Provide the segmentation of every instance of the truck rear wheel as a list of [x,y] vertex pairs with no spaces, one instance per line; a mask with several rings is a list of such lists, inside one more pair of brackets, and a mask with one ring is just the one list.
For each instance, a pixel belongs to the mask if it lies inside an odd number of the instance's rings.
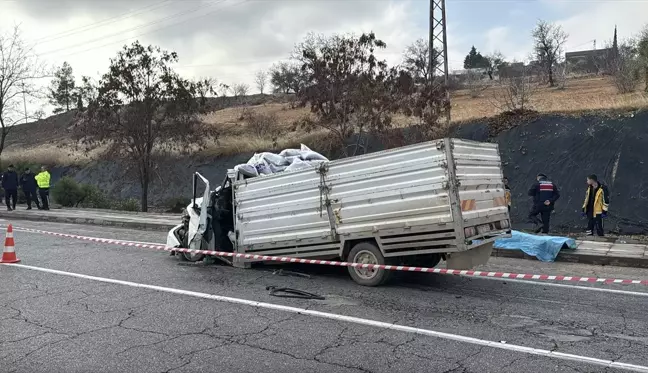
[[[385,259],[378,247],[368,242],[362,242],[355,245],[351,250],[346,261],[357,263],[382,265],[386,264]],[[371,269],[355,267],[348,267],[349,274],[354,281],[359,284],[365,286],[377,286],[386,282],[387,282],[391,274],[392,271],[380,269]]]

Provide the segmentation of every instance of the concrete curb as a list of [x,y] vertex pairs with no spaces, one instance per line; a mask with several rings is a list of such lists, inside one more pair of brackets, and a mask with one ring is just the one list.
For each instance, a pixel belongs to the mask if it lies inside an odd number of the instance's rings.
[[180,222],[180,218],[176,223],[147,220],[137,221],[121,220],[117,215],[115,218],[97,217],[86,217],[82,216],[74,217],[56,215],[45,212],[41,214],[23,213],[14,210],[13,212],[1,213],[0,217],[8,221],[12,219],[34,221],[43,221],[72,224],[80,224],[129,228],[158,231],[168,231]]
[[[564,262],[605,266],[605,265],[625,267],[648,268],[648,258],[627,257],[619,256],[594,255],[590,253],[581,252],[578,249],[574,250],[565,250],[560,252],[556,258],[556,262]],[[519,259],[538,260],[536,257],[528,255],[520,250],[514,250],[494,249],[492,255],[492,256],[496,257],[515,258]]]

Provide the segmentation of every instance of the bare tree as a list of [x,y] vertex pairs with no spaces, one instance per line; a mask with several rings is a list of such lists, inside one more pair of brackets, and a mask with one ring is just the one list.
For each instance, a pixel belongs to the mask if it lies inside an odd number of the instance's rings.
[[505,59],[503,54],[499,51],[495,51],[495,52],[485,57],[487,64],[486,71],[489,76],[489,79],[492,80],[494,79],[493,74],[501,68],[505,63]]
[[534,82],[526,67],[520,76],[516,76],[508,78],[500,78],[500,87],[493,90],[493,94],[491,102],[495,107],[504,112],[524,112],[530,109],[530,101],[533,95],[538,90],[538,84]]
[[613,81],[619,93],[626,93],[633,92],[639,83],[641,67],[641,62],[636,40],[631,39],[622,42],[618,45],[617,54],[614,59],[611,60],[611,68]]
[[193,82],[196,92],[200,100],[201,107],[205,107],[207,97],[211,95],[217,95],[216,90],[216,79],[209,77],[205,77]]
[[255,75],[255,81],[256,85],[259,90],[260,94],[264,95],[264,91],[267,84],[269,75],[268,72],[264,70],[259,70]]
[[555,86],[554,77],[554,69],[561,60],[563,53],[563,48],[568,38],[568,34],[564,32],[561,26],[541,20],[540,19],[532,32],[532,36],[534,40],[534,53],[535,57],[547,75],[548,80],[551,87]]
[[242,97],[247,95],[249,91],[249,85],[248,85],[244,83],[238,83],[240,84],[235,84],[232,88],[232,90],[234,97]]
[[645,84],[644,91],[648,93],[648,24],[646,24],[640,34],[638,38],[637,46],[638,52],[638,56],[641,67],[643,71],[644,83]]
[[473,69],[469,69],[465,75],[466,79],[466,85],[472,98],[476,98],[480,96],[483,91],[489,87],[483,82],[482,77],[483,77],[482,73]]
[[222,83],[221,82],[218,86],[220,90],[221,94],[221,96],[226,97],[227,97],[231,90],[231,88],[228,84]]
[[[429,70],[429,43],[427,39],[420,38],[406,48],[403,54],[403,66],[414,78],[417,82],[426,81],[431,78],[431,73]],[[437,50],[434,50],[433,57],[433,68],[438,65],[439,61],[438,60],[439,54]]]
[[20,29],[16,26],[12,31],[5,34],[0,34],[0,152],[1,156],[7,137],[13,126],[21,120],[34,117],[26,112],[23,106],[24,97],[36,98],[40,96],[40,90],[34,85],[33,80],[47,76],[44,65],[34,52],[33,48],[28,45],[22,37]]

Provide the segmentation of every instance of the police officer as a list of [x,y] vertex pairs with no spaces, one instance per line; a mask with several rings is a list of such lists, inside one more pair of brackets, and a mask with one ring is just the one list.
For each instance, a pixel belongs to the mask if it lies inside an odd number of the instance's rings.
[[39,194],[41,198],[42,206],[42,210],[49,210],[49,200],[50,178],[51,178],[50,174],[45,166],[41,166],[41,172],[36,175],[35,178],[39,190]]
[[30,169],[26,168],[23,174],[20,179],[20,183],[22,187],[26,199],[27,205],[27,210],[32,210],[32,202],[36,202],[35,203],[38,209],[41,209],[37,194],[37,184],[34,173],[32,173]]
[[14,167],[13,164],[8,166],[8,170],[3,174],[2,179],[2,186],[5,192],[7,210],[11,211],[15,210],[17,201],[17,192],[19,183],[19,179]]
[[[528,192],[528,195],[533,198],[533,204],[532,209],[529,215],[529,219],[537,226],[535,233],[542,233],[547,234],[549,231],[551,212],[553,211],[555,203],[559,198],[560,196],[558,188],[553,182],[548,180],[546,175],[541,173],[536,176],[536,182],[531,187]],[[541,220],[538,220],[538,215],[540,215]]]

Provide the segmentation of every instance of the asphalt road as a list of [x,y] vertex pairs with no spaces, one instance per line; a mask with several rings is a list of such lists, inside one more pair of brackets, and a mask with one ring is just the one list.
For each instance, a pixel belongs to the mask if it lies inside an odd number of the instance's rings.
[[[198,292],[379,321],[494,342],[506,346],[522,346],[644,366],[648,366],[648,296],[600,292],[578,288],[429,274],[404,274],[380,289],[359,287],[348,278],[345,269],[304,266],[291,268],[313,275],[309,278],[273,275],[274,267],[264,266],[247,270],[218,266],[187,266],[165,253],[15,231],[16,252],[24,265],[132,282],[128,284],[116,284],[16,267],[0,266],[0,372],[339,372],[619,372],[624,371],[586,363],[582,359],[573,361],[478,345],[471,341],[442,338],[302,314],[199,297],[135,287],[134,283]],[[548,264],[522,260],[495,258],[483,269],[523,273],[541,273],[641,279],[648,278],[647,270],[567,264]],[[14,221],[14,226],[100,237],[164,243],[165,233],[88,226]],[[325,296],[326,300],[305,300],[271,297],[265,286],[291,287]],[[583,285],[593,287],[648,293],[647,286]]]

